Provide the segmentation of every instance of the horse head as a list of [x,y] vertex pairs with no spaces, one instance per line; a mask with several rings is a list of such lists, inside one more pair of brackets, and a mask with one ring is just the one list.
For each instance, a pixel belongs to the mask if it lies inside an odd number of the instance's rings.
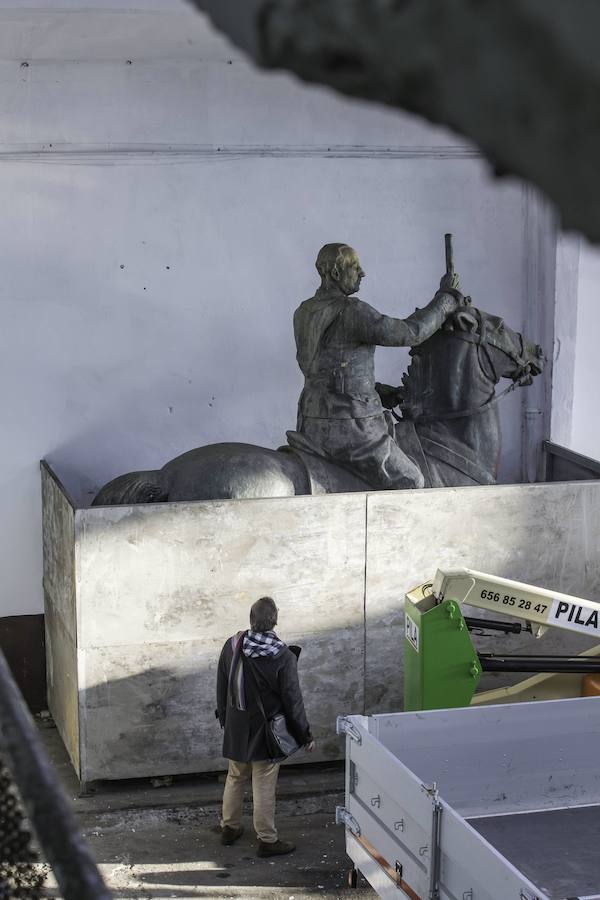
[[503,319],[471,307],[458,310],[443,326],[443,331],[465,341],[465,335],[471,336],[476,344],[495,357],[489,360],[496,384],[502,378],[508,378],[520,386],[530,385],[534,377],[542,372],[545,360],[542,348],[537,344],[527,341],[522,334],[507,327]]
[[[543,370],[544,358],[541,348],[507,326],[502,319],[472,307],[466,307],[456,312],[435,335],[411,350],[412,361],[400,390],[402,417],[396,429],[396,436],[401,446],[415,434],[427,486],[441,486],[455,484],[489,484],[495,482],[501,441],[498,402],[504,394],[518,386],[526,386]],[[495,387],[503,377],[512,383],[504,390],[496,395]]]
[[501,318],[472,307],[467,307],[459,310],[447,320],[442,329],[421,345],[411,350],[412,363],[403,378],[401,409],[404,417],[420,421],[434,419],[461,418],[482,412],[497,401],[494,390],[496,384],[503,378],[510,379],[512,383],[507,390],[531,384],[534,377],[542,372],[545,362],[542,348],[507,326]]

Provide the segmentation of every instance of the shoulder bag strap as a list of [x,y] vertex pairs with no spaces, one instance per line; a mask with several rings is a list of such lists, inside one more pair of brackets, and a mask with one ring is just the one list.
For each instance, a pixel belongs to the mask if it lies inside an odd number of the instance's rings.
[[256,697],[259,708],[266,724],[268,724],[268,719],[264,707],[260,693],[260,691],[252,661],[242,653],[242,663],[244,666],[245,671],[250,671],[252,675],[252,679],[256,690]]
[[232,705],[232,681],[235,676],[235,671],[237,667],[237,662],[240,657],[243,643],[243,639],[246,632],[243,631],[236,634],[236,638],[234,646],[232,659],[229,670],[228,676],[227,699],[228,705]]

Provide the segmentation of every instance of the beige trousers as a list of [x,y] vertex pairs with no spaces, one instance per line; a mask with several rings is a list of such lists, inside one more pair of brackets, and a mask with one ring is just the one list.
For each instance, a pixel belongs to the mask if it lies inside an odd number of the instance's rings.
[[280,765],[271,761],[240,762],[229,760],[229,767],[224,789],[221,827],[228,826],[236,829],[241,825],[244,794],[247,781],[251,774],[252,780],[253,806],[253,822],[255,831],[259,840],[269,843],[277,842],[278,836],[274,821],[275,813],[276,788]]

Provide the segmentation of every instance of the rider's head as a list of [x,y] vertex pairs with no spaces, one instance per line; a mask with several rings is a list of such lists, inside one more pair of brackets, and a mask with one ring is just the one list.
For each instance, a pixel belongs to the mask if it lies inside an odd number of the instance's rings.
[[331,243],[323,246],[317,255],[316,267],[321,279],[323,288],[338,287],[345,295],[350,295],[358,291],[361,281],[365,274],[360,264],[356,251],[347,244],[339,243]]

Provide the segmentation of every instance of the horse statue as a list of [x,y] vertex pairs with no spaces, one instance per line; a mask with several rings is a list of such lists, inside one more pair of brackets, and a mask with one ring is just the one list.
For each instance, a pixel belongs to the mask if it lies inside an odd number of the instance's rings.
[[[499,399],[517,386],[526,386],[543,370],[544,358],[541,348],[506,326],[502,319],[470,306],[457,311],[434,336],[411,350],[412,361],[399,389],[378,385],[383,404],[389,408],[390,427],[400,446],[422,471],[426,487],[495,484],[501,439],[498,408]],[[168,462],[162,469],[127,473],[107,483],[94,498],[93,506],[199,500],[244,499],[372,490],[371,486],[350,471],[312,452],[310,446],[300,447],[296,444],[275,450],[242,443],[218,443],[193,449]],[[502,378],[512,382],[497,396],[495,387]],[[393,410],[399,402],[400,415]]]

